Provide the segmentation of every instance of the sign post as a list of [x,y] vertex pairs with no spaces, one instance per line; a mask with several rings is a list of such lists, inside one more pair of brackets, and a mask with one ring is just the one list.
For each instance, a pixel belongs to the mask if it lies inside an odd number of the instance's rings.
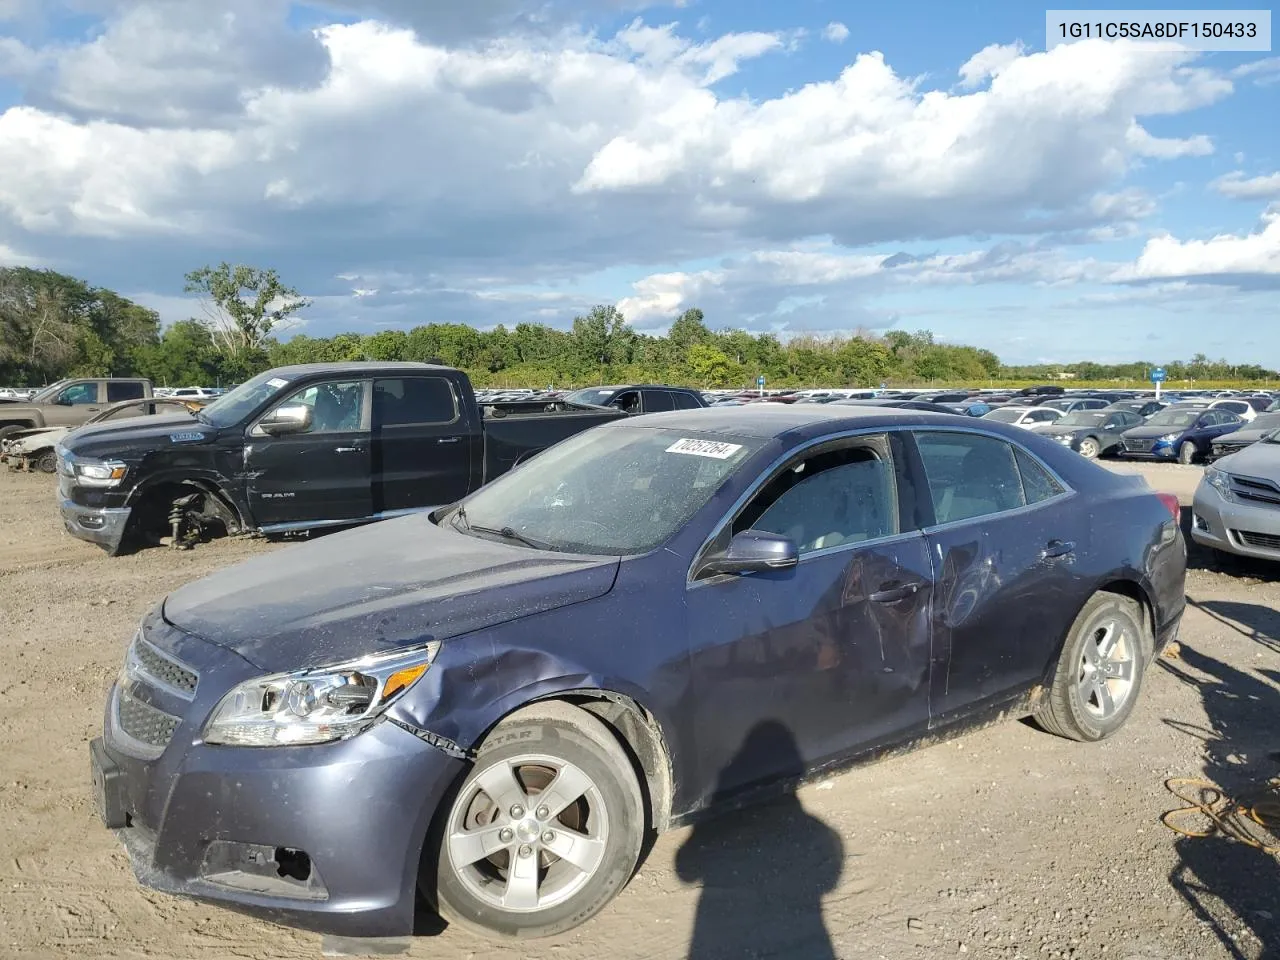
[[765,387],[766,380],[765,376],[762,374],[757,377],[757,386],[760,396],[763,396]]
[[1150,377],[1151,381],[1155,384],[1156,393],[1155,397],[1157,401],[1161,398],[1161,385],[1166,379],[1166,370],[1160,366],[1151,370]]

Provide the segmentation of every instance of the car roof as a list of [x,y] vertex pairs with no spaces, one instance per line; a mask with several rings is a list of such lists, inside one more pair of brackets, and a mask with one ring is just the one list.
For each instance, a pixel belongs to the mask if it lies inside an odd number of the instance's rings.
[[[785,435],[818,436],[846,429],[911,426],[957,426],[957,415],[881,406],[830,404],[759,404],[740,407],[710,407],[697,410],[664,412],[615,421],[605,427],[661,428],[765,439],[779,438]],[[973,420],[963,421],[966,426],[973,426]]]

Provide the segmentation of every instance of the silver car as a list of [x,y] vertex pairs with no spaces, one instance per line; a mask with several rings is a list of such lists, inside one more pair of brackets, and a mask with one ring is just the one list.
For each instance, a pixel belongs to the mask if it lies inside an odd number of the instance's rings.
[[1280,438],[1257,442],[1239,452],[1223,458],[1207,468],[1195,494],[1193,505],[1192,536],[1197,543],[1232,554],[1280,561]]

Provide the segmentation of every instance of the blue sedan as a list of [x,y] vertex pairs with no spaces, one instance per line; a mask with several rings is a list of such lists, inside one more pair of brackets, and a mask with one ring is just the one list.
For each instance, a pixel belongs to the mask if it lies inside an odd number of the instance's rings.
[[566,932],[602,910],[634,874],[648,833],[954,728],[1029,714],[1047,731],[1082,742],[1113,735],[1133,712],[1152,658],[1177,634],[1184,607],[1185,552],[1176,500],[1102,469],[1055,442],[1000,423],[911,410],[829,405],[766,405],[655,414],[599,426],[551,448],[453,506],[347,532],[254,559],[177,590],[142,621],[107,705],[104,735],[89,745],[97,811],[120,834],[143,884],[357,937],[409,934],[419,893],[448,920],[496,937],[538,937]]
[[1183,464],[1191,464],[1204,459],[1210,454],[1213,442],[1216,438],[1241,428],[1245,422],[1241,417],[1227,410],[1206,408],[1195,406],[1172,406],[1152,416],[1142,424],[1125,431],[1121,436],[1121,445],[1117,451],[1122,457],[1176,461]]

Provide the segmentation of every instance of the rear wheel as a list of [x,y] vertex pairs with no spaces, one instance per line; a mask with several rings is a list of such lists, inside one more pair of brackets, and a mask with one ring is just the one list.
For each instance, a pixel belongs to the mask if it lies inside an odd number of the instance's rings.
[[1079,449],[1079,453],[1090,460],[1099,457],[1100,449],[1098,441],[1092,437],[1087,437],[1080,442]]
[[1047,731],[1073,740],[1096,741],[1112,735],[1126,722],[1137,701],[1146,667],[1154,651],[1154,640],[1141,608],[1133,599],[1101,591],[1091,597],[1074,622],[1059,659],[1050,689],[1035,711],[1035,721]]
[[1185,441],[1179,446],[1178,459],[1181,464],[1190,465],[1194,463],[1197,455],[1197,449],[1194,443],[1190,441]]
[[600,911],[627,884],[638,860],[645,829],[643,800],[632,762],[606,726],[593,716],[566,703],[551,702],[529,706],[501,723],[481,746],[475,765],[434,828],[435,857],[424,856],[423,888],[443,918],[489,936],[531,938],[556,935],[580,925]]

